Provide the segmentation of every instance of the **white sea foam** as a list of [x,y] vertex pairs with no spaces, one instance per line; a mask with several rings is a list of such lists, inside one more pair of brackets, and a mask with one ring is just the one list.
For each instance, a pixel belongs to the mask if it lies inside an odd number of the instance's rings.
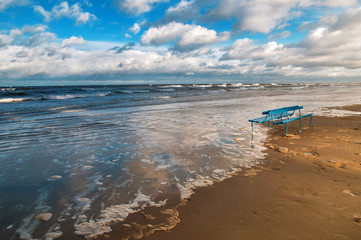
[[92,93],[82,94],[62,94],[54,95],[56,94],[50,95],[49,95],[45,98],[56,100],[61,100],[74,99],[78,98],[93,97],[103,97],[108,95],[112,92],[107,91],[105,92]]
[[62,178],[62,176],[58,175],[54,175],[50,176],[47,180],[48,181],[54,181],[58,180]]
[[38,213],[42,212],[46,212],[50,210],[51,209],[49,206],[45,205],[45,201],[47,200],[49,196],[49,192],[47,187],[45,187],[40,190],[40,194],[34,204],[35,208],[38,211],[33,212],[22,220],[22,224],[20,226],[16,231],[20,236],[21,239],[31,240],[33,239],[32,235],[37,226],[40,224],[40,221],[35,221],[35,217]]
[[184,86],[180,85],[167,85],[163,86],[159,86],[159,88],[181,88]]
[[328,109],[326,110],[325,110],[317,112],[317,115],[324,116],[333,117],[337,117],[354,116],[359,116],[361,115],[361,111],[351,111],[339,109]]
[[79,98],[86,97],[86,95],[84,94],[67,94],[63,95],[52,95],[48,96],[49,99],[64,100],[68,99]]
[[31,100],[31,98],[2,98],[1,100],[0,98],[0,103],[8,103],[17,102],[21,102]]
[[84,169],[90,169],[94,167],[89,165],[85,165],[81,167]]
[[210,186],[214,184],[214,180],[208,178],[208,177],[199,176],[195,179],[190,179],[184,184],[179,184],[178,182],[177,186],[180,192],[180,197],[181,201],[185,201],[189,199],[194,193],[194,189],[195,189],[199,187],[205,187]]
[[153,206],[156,207],[160,207],[165,205],[168,199],[166,199],[157,203],[151,200],[150,196],[146,196],[139,190],[138,193],[134,201],[128,204],[113,205],[101,211],[101,215],[98,219],[94,220],[85,221],[84,219],[74,225],[75,230],[75,234],[85,236],[87,239],[95,237],[111,231],[111,229],[108,225],[113,222],[121,222],[125,220],[130,214],[137,212],[147,207]]
[[214,86],[212,84],[202,85],[193,84],[192,87],[199,88],[209,88]]
[[81,203],[86,203],[90,202],[90,199],[88,198],[82,197],[84,198],[78,198],[77,200]]
[[172,97],[168,96],[159,96],[161,97],[156,97],[156,99],[170,99]]
[[54,232],[50,232],[45,235],[45,240],[50,240],[57,239],[62,236],[62,232],[60,231],[56,231]]
[[14,91],[17,89],[15,88],[1,88],[0,90],[3,91]]

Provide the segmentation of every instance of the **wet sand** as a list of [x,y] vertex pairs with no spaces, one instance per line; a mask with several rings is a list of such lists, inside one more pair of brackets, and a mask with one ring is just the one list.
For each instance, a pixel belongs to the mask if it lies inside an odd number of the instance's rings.
[[[302,132],[297,134],[298,121],[293,122],[290,126],[288,138],[284,136],[285,126],[275,126],[271,131],[271,135],[266,143],[268,154],[265,164],[251,169],[245,169],[235,177],[207,188],[199,188],[186,205],[177,207],[180,221],[175,228],[167,232],[163,231],[158,231],[146,239],[162,240],[193,239],[201,240],[232,239],[361,239],[361,116],[334,118],[314,116],[311,128],[307,128],[308,120],[303,121]],[[361,106],[347,106],[347,110],[361,111]],[[279,151],[280,147],[287,148],[283,153]]]

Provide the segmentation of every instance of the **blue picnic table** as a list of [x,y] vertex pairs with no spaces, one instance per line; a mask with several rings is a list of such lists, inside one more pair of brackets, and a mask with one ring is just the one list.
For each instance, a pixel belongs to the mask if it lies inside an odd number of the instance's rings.
[[[302,118],[309,117],[310,117],[310,121],[309,125],[311,128],[312,117],[313,119],[313,113],[308,114],[304,115],[301,114],[301,109],[303,109],[303,106],[296,105],[294,106],[286,107],[275,109],[264,111],[262,113],[263,116],[258,118],[252,119],[248,121],[251,122],[252,128],[252,134],[254,130],[253,125],[255,123],[268,123],[269,128],[270,124],[271,121],[273,125],[286,124],[287,124],[286,133],[285,135],[287,136],[289,124],[289,122],[297,120],[300,120],[299,128],[299,132],[302,132],[301,131]],[[298,112],[298,114],[295,113]]]

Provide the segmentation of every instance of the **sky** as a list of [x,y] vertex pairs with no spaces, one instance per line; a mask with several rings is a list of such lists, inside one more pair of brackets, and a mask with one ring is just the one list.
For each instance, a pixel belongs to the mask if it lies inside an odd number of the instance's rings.
[[250,82],[269,81],[274,82],[331,80],[336,81],[361,81],[361,3],[356,0],[176,0],[51,0],[0,0],[0,85],[83,84],[164,83]]

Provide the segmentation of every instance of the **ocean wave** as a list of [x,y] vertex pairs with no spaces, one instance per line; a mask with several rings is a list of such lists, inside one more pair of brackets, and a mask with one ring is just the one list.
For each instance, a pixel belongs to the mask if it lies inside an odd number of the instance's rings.
[[165,92],[173,92],[176,90],[172,88],[159,88],[157,89],[156,90],[156,91]]
[[78,98],[82,98],[88,96],[85,94],[67,94],[63,95],[50,95],[46,98],[48,99],[59,100],[71,99]]
[[245,87],[236,87],[231,89],[233,91],[243,91],[248,89]]
[[192,87],[195,88],[209,88],[214,86],[211,84],[201,85],[203,84],[193,84]]
[[15,88],[1,88],[0,91],[14,91],[17,89]]
[[158,96],[160,97],[155,97],[155,99],[169,99],[172,97],[168,96]]
[[32,98],[2,98],[1,100],[0,98],[0,103],[7,103],[20,102],[32,100]]
[[107,96],[112,96],[120,94],[129,94],[144,93],[148,93],[151,91],[147,89],[125,89],[123,90],[118,90],[111,92],[107,93],[106,97]]
[[135,92],[131,90],[123,90],[118,92],[128,94],[132,94]]
[[22,91],[1,91],[0,94],[0,96],[7,97],[25,96],[28,96],[29,94],[29,93]]
[[95,97],[102,97],[107,96],[112,92],[108,91],[106,92],[93,93],[85,94],[63,94],[53,95],[49,95],[45,97],[46,99],[57,100],[75,99],[78,98]]
[[171,85],[157,86],[160,88],[180,88],[185,87],[185,86],[177,84],[175,85]]

